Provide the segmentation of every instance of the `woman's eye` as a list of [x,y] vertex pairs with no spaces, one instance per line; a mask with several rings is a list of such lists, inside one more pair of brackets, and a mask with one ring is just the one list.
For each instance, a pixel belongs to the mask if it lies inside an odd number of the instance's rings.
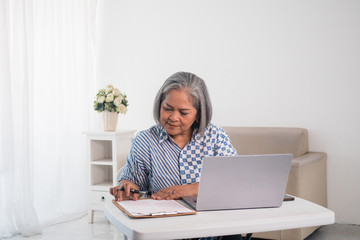
[[163,109],[166,111],[171,111],[172,109],[164,107]]
[[184,116],[188,115],[188,113],[182,112],[179,113]]

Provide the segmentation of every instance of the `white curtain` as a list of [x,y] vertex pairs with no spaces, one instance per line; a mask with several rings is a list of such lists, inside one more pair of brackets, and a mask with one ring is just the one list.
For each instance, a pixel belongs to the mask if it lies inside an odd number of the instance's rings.
[[0,0],[0,102],[1,106],[0,121],[0,238],[20,233],[27,236],[40,233],[44,226],[73,219],[86,214],[88,205],[88,166],[86,158],[86,148],[85,137],[81,132],[89,129],[89,118],[94,90],[93,68],[94,62],[94,34],[97,0]]

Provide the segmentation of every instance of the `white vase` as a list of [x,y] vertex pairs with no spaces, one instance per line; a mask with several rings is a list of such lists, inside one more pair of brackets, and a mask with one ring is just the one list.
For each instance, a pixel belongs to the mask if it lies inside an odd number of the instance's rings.
[[118,114],[117,112],[111,112],[106,110],[104,111],[103,112],[103,121],[104,131],[116,131],[117,126]]

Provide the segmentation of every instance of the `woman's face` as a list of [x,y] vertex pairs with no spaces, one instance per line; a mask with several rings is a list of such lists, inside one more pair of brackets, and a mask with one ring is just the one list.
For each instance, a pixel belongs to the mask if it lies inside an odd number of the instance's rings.
[[192,102],[189,97],[187,91],[183,89],[184,90],[171,90],[166,96],[161,105],[160,114],[160,121],[162,125],[170,136],[175,139],[177,137],[182,135],[191,136],[193,131],[192,126],[197,117],[197,111],[194,107]]

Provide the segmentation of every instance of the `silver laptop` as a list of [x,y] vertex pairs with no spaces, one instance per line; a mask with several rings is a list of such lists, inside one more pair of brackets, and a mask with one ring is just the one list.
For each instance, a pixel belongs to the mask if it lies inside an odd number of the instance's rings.
[[265,155],[245,155],[226,157],[204,157],[199,185],[198,196],[190,197],[182,197],[190,206],[199,211],[212,210],[240,209],[257,208],[281,207],[284,197],[292,158],[292,154],[269,154]]

